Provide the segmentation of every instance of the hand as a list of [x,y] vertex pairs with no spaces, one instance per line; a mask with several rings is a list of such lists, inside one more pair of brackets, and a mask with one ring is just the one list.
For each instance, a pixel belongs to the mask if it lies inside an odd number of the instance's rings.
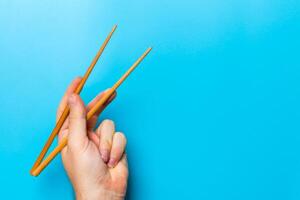
[[100,112],[115,98],[115,94],[111,97],[105,106],[98,111],[90,120],[86,121],[86,114],[91,107],[100,99],[103,93],[99,95],[86,107],[78,95],[72,94],[82,78],[77,78],[72,83],[67,90],[59,106],[57,114],[58,119],[67,104],[70,108],[70,113],[58,136],[59,142],[64,137],[68,137],[68,144],[61,152],[64,166],[71,181],[75,191],[77,199],[101,199],[109,200],[114,199],[119,200],[124,199],[126,193],[128,174],[128,168],[126,155],[124,152],[126,144],[126,139],[123,133],[115,132],[115,126],[112,120],[104,120],[94,132],[94,129]]

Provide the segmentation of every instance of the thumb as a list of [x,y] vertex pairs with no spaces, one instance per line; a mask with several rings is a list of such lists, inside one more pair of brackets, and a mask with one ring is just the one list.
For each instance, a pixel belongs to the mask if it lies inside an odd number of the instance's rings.
[[80,149],[84,148],[88,141],[87,135],[86,122],[86,112],[85,107],[83,102],[79,96],[75,94],[72,94],[68,100],[68,104],[70,108],[69,121],[69,127],[68,142],[68,146],[73,149]]

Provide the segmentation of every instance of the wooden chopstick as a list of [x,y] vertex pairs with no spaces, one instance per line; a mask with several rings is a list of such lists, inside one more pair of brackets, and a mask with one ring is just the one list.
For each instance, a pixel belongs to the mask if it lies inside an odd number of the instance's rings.
[[[30,172],[32,174],[33,172],[38,166],[42,161],[51,145],[54,139],[60,130],[66,119],[69,113],[69,108],[70,107],[66,106],[56,125],[48,139],[45,144],[42,150],[36,160]],[[97,62],[111,38],[117,27],[117,25],[115,25],[112,29],[108,36],[106,38],[102,45],[95,56],[87,70],[79,84],[75,90],[74,93],[79,94],[83,88],[85,83],[87,80]]]
[[[126,79],[147,55],[151,50],[153,48],[149,47],[142,55],[127,71],[108,91],[104,93],[103,97],[94,105],[88,113],[87,116],[87,120],[89,120],[102,106],[102,109],[104,104],[116,90]],[[38,176],[41,172],[55,157],[67,144],[67,137],[64,137],[55,149],[51,152],[47,158],[41,162],[38,166],[31,174],[34,176]]]

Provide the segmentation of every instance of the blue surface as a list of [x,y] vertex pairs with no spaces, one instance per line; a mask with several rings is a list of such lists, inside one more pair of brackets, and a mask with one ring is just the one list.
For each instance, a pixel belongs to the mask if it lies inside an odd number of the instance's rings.
[[86,102],[99,92],[114,83],[118,78],[148,46],[154,46],[153,50],[142,64],[120,89],[116,100],[101,117],[115,119],[118,130],[124,131],[128,138],[128,149],[130,169],[130,180],[128,199],[134,200],[173,199],[204,199],[209,200],[300,199],[300,81],[300,2],[296,0],[191,0],[181,1],[177,0],[77,1],[62,1],[54,0],[40,1],[0,0],[0,108],[1,114],[0,125],[1,131],[0,154],[0,199],[74,199],[73,192],[59,157],[37,178],[31,177],[28,171],[47,138],[54,124],[56,107],[68,84],[75,76],[82,75],[112,26],[118,22],[119,27],[81,94]]

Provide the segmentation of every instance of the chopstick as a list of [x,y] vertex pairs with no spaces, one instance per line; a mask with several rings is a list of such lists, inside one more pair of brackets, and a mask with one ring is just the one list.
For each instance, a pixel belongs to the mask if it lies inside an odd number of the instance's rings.
[[[66,119],[70,111],[68,106],[66,106],[63,111],[56,125],[45,144],[42,150],[36,160],[30,172],[32,174],[35,169],[39,166],[49,149],[54,139],[60,130]],[[97,62],[111,38],[117,27],[117,25],[115,25],[112,29],[110,33],[108,35],[95,56],[87,70],[79,84],[75,90],[74,93],[79,94],[83,88],[85,83],[87,80]]]
[[[116,90],[126,79],[132,72],[148,54],[151,50],[153,48],[149,47],[142,55],[127,71],[109,90],[105,93],[104,94],[102,98],[94,105],[88,113],[87,116],[87,120],[88,120],[100,109],[98,108],[102,108],[105,103]],[[55,157],[67,144],[67,137],[64,137],[55,149],[50,153],[48,157],[39,164],[37,168],[33,170],[32,175],[34,176],[38,176],[41,172]]]

